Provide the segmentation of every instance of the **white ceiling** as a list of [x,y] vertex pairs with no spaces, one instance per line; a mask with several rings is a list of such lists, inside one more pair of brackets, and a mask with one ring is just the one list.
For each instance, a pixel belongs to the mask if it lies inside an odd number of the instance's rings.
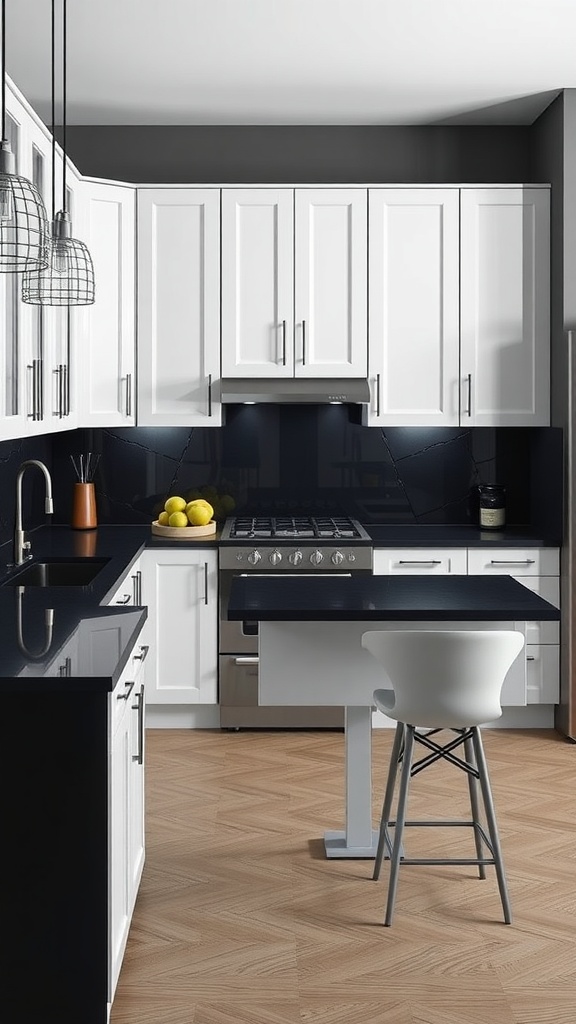
[[[561,88],[576,87],[576,0],[68,0],[68,121],[77,124],[362,124],[469,123],[530,123]],[[50,76],[50,0],[7,0],[7,68],[15,82],[44,119],[49,122]]]

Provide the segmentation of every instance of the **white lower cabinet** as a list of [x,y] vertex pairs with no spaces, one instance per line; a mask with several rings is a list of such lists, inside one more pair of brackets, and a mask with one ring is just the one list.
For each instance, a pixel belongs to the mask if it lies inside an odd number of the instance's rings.
[[173,548],[144,550],[142,557],[142,603],[147,605],[150,647],[147,671],[147,699],[149,704],[216,704],[218,657],[217,632],[218,609],[217,590],[217,553],[215,549],[192,549],[188,547],[182,550]]
[[109,716],[109,769],[108,774],[109,796],[109,935],[108,1002],[112,1002],[119,975],[144,862],[144,660],[141,655],[142,649],[138,643],[115,689],[110,695]]
[[[435,575],[458,574],[481,575],[509,575],[556,607],[560,606],[559,585],[559,550],[555,548],[492,548],[407,549],[375,549],[374,554],[374,575],[400,574]],[[524,665],[515,664],[507,675],[502,694],[502,703],[506,706],[524,706],[528,704],[551,704],[559,702],[559,623],[551,621],[529,621],[525,623],[526,640]],[[456,623],[447,623],[445,628],[458,628]]]

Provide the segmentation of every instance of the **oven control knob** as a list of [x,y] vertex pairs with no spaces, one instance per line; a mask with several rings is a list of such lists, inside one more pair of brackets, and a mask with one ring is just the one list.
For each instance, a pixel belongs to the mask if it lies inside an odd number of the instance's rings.
[[257,565],[260,561],[262,556],[258,550],[254,550],[247,555],[248,562],[252,565]]
[[298,549],[288,555],[288,560],[293,566],[297,566],[301,563],[303,559],[303,555],[302,551]]
[[337,566],[342,564],[344,560],[344,556],[341,551],[337,550],[332,554],[331,559],[332,563]]
[[270,563],[274,566],[278,565],[282,559],[282,554],[277,550],[273,550],[269,556]]
[[323,560],[323,555],[321,551],[317,549],[310,555],[310,562],[316,566],[320,565]]

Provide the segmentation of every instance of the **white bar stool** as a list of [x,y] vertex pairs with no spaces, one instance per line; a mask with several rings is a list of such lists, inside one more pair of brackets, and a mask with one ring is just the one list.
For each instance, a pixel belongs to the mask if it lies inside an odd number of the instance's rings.
[[[362,634],[362,644],[381,665],[393,688],[374,690],[374,704],[397,723],[384,799],[373,878],[378,880],[385,850],[391,860],[385,926],[392,924],[400,864],[437,865],[441,864],[478,865],[480,878],[485,878],[485,865],[495,865],[505,924],[510,924],[512,919],[491,789],[479,726],[501,716],[500,694],[506,674],[524,646],[524,636],[520,632],[499,630],[425,631],[372,631]],[[442,758],[467,773],[472,820],[406,821],[406,812],[410,778]],[[474,831],[476,858],[409,858],[402,855],[404,826],[471,826]],[[398,766],[402,762],[396,820],[390,820]],[[443,746],[430,737],[445,729],[457,733]],[[412,762],[415,741],[427,748],[429,753],[419,761]],[[478,780],[483,799],[488,835],[479,819]],[[464,745],[464,759],[452,753],[460,745]],[[393,844],[388,830],[392,825],[395,829]]]

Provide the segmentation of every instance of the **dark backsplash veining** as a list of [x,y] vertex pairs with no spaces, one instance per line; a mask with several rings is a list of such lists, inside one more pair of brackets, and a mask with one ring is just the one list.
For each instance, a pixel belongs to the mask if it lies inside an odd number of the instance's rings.
[[340,508],[368,523],[468,524],[478,522],[477,485],[482,482],[499,482],[507,488],[507,522],[538,526],[554,537],[562,537],[562,433],[556,428],[366,428],[350,422],[346,408],[338,406],[229,406],[224,428],[133,428],[72,431],[52,437],[52,467],[55,480],[55,521],[69,522],[74,477],[68,454],[90,450],[102,453],[95,480],[100,523],[146,523],[156,516],[168,494],[193,496],[195,489],[210,486],[234,499],[237,511],[295,512]]

